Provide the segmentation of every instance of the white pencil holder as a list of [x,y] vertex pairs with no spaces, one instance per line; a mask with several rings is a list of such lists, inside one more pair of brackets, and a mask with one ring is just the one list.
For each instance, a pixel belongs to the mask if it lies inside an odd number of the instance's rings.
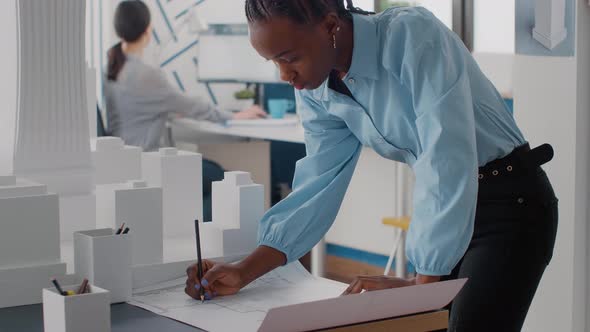
[[130,234],[117,234],[112,228],[86,231],[83,231],[74,233],[74,249],[75,271],[80,278],[87,278],[90,283],[102,288],[109,290],[111,294],[111,303],[127,302],[131,299],[132,291],[132,271],[131,267],[132,263],[132,239]]
[[[109,291],[89,284],[90,293],[67,296],[60,295],[55,288],[44,288],[42,292],[43,294],[43,308],[44,332],[77,332],[81,331],[90,332],[111,332],[110,304],[110,296]],[[68,286],[62,287],[64,291],[72,290],[76,291],[79,285]]]

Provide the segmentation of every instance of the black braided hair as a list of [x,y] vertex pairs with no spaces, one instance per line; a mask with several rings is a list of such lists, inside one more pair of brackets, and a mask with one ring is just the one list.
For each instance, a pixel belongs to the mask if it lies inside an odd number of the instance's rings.
[[365,11],[353,5],[353,0],[345,0],[346,7],[343,0],[246,0],[245,5],[246,15],[249,23],[271,20],[272,17],[286,17],[299,24],[311,23],[323,18],[331,11],[336,11],[341,18],[352,19],[351,13],[355,13],[367,15],[374,13]]
[[[144,2],[135,0],[126,0],[119,3],[115,11],[114,26],[116,33],[124,42],[134,42],[140,39],[150,25],[151,19],[151,15],[148,7]],[[107,79],[115,82],[127,59],[122,48],[122,43],[118,43],[110,49],[107,54],[108,58],[107,73]]]

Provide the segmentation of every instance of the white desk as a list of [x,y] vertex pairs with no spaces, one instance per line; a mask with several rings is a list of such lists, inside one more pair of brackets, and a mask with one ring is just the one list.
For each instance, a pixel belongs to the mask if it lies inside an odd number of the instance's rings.
[[177,129],[195,131],[200,133],[204,133],[254,139],[269,140],[304,144],[304,132],[301,125],[267,126],[225,126],[205,121],[199,121],[187,118],[177,118],[169,121],[174,132]]

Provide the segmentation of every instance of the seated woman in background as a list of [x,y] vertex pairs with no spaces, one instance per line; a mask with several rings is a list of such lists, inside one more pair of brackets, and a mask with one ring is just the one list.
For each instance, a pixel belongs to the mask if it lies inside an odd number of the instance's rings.
[[[144,51],[151,39],[151,16],[148,8],[142,1],[122,1],[118,6],[115,13],[114,26],[117,36],[123,40],[108,51],[108,61],[107,78],[104,89],[107,107],[108,129],[112,135],[122,138],[126,144],[141,147],[146,151],[158,150],[167,119],[171,116],[185,116],[200,120],[205,120],[221,123],[231,119],[253,119],[266,117],[266,113],[257,105],[236,113],[220,110],[204,98],[192,97],[183,94],[171,85],[162,70],[145,64],[141,59]],[[209,161],[203,160],[204,216],[206,221],[210,220],[210,198],[211,182],[221,180],[223,176],[223,170],[217,165]]]

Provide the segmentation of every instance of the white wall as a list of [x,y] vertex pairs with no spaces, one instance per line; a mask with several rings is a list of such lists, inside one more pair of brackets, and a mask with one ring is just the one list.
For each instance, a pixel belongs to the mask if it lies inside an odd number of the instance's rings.
[[553,260],[547,270],[535,299],[527,320],[526,331],[571,331],[571,321],[570,316],[572,311],[574,255],[574,227],[576,152],[576,63],[574,58],[550,58],[523,56],[516,56],[515,68],[514,96],[515,117],[525,136],[534,146],[547,142],[552,144],[556,152],[554,160],[544,167],[553,183],[556,194],[559,199],[560,222]]
[[16,97],[17,91],[17,33],[16,6],[13,0],[0,1],[0,34],[4,47],[0,55],[0,73],[2,73],[0,81],[0,99],[2,103],[0,110],[0,174],[11,174],[13,170],[13,158],[17,101]]
[[474,0],[474,52],[497,53],[514,53],[515,45],[515,0],[497,0],[493,1],[485,0]]
[[105,8],[110,8],[108,1],[94,0],[86,0],[86,61],[89,67],[93,68],[95,71],[95,91],[97,98],[97,102],[103,110],[103,99],[97,96],[102,96],[102,74],[103,62],[106,58],[106,50],[101,50],[101,32],[100,28],[103,23],[101,21],[102,16],[101,11]]
[[395,217],[396,185],[395,162],[385,159],[369,148],[364,148],[361,155],[342,205],[334,224],[326,236],[326,242],[384,255],[389,255],[394,235],[394,228],[382,225],[381,220],[385,217]]
[[587,220],[589,152],[588,146],[590,125],[590,98],[588,94],[590,87],[590,46],[587,40],[590,36],[588,4],[584,1],[578,1],[577,57],[546,57],[516,56],[514,89],[516,118],[524,133],[534,146],[549,141],[557,152],[554,159],[546,168],[560,202],[559,225],[554,257],[543,278],[526,321],[523,331],[584,331],[586,322],[586,283],[587,255],[585,243],[588,235],[586,227]]
[[492,83],[504,98],[513,98],[513,90],[514,54],[504,53],[475,53],[474,51],[473,56],[477,62],[481,70]]
[[577,54],[577,85],[576,154],[578,158],[576,166],[576,178],[577,182],[575,194],[576,198],[576,229],[574,265],[575,268],[573,272],[574,277],[573,284],[575,294],[573,317],[574,331],[587,331],[590,327],[590,287],[587,286],[590,266],[589,262],[590,256],[589,252],[590,248],[586,243],[590,236],[590,229],[587,225],[590,218],[588,203],[590,199],[590,177],[587,173],[590,169],[590,149],[587,145],[590,141],[590,20],[590,5],[585,1],[578,1],[576,10],[577,14],[577,38],[576,42]]

